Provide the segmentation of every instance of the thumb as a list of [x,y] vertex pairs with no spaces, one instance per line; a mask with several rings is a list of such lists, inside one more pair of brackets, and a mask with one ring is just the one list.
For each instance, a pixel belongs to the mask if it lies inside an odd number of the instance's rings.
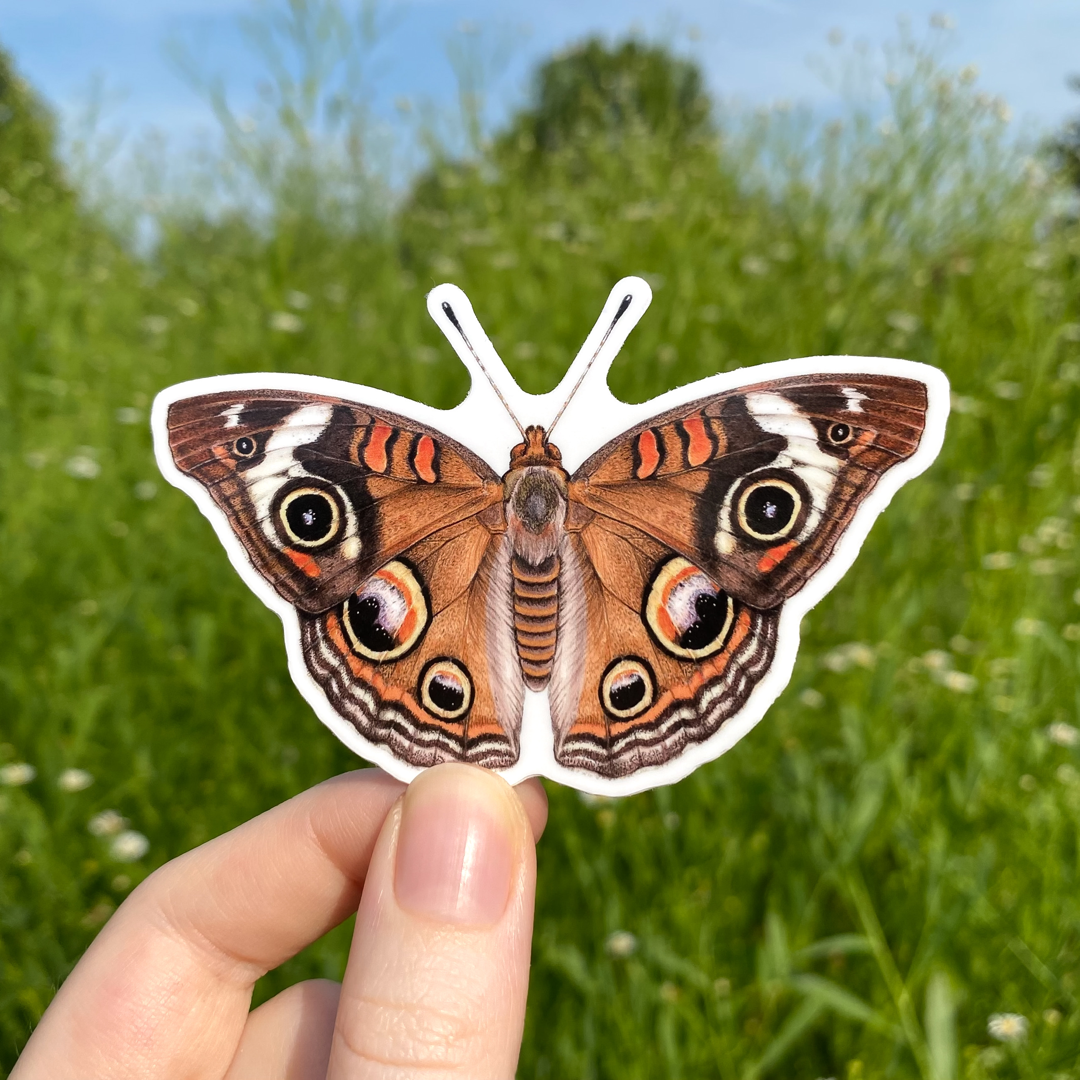
[[546,804],[540,783],[531,781],[514,790],[492,773],[472,766],[449,764],[430,769],[414,780],[386,820],[372,857],[360,905],[337,1015],[327,1080],[460,1076],[509,1080],[514,1077],[521,1041],[528,981],[535,888],[535,842],[546,819]]

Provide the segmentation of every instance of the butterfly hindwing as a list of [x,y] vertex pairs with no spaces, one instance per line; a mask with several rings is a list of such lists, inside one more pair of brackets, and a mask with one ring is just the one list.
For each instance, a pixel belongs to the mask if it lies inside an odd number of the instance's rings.
[[226,518],[252,564],[282,597],[312,615],[341,602],[382,565],[435,530],[470,518],[501,500],[501,485],[490,467],[455,441],[410,419],[330,397],[282,390],[246,390],[182,398],[169,406],[167,417],[169,447],[176,466],[204,486]]
[[742,707],[773,661],[779,612],[757,610],[722,592],[701,568],[637,529],[598,515],[568,536],[561,558],[559,646],[549,692],[556,760],[562,765],[616,778],[672,760],[692,744],[704,741]]
[[420,768],[450,760],[467,761],[493,768],[509,768],[518,758],[524,684],[514,647],[507,596],[510,586],[509,551],[504,533],[493,532],[475,518],[438,531],[385,565],[335,608],[318,615],[300,615],[305,665],[335,711],[371,743],[388,747],[396,757]]
[[634,526],[694,561],[729,593],[761,610],[774,607],[797,592],[827,561],[861,503],[888,469],[916,452],[926,423],[927,389],[919,380],[879,375],[840,376],[822,374],[779,379],[702,399],[662,414],[617,437],[586,461],[572,479],[569,498],[598,513]]

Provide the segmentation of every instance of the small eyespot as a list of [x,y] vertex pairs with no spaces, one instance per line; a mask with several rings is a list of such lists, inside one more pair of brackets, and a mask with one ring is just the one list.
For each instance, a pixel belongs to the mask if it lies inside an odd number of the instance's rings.
[[673,556],[660,564],[647,590],[643,610],[643,618],[653,637],[664,650],[681,659],[702,660],[720,651],[726,642],[734,619],[734,601],[725,593],[699,568],[681,556]]
[[351,646],[356,653],[376,663],[384,663],[399,660],[414,649],[422,638],[430,621],[430,606],[422,584],[416,572],[402,561],[394,561],[387,564],[368,579],[342,606],[342,621]]
[[249,458],[255,454],[257,447],[255,441],[250,437],[246,436],[242,436],[233,443],[233,451],[238,457]]
[[801,515],[803,507],[803,498],[800,492],[791,482],[772,476],[746,484],[737,497],[737,522],[742,532],[751,539],[764,542],[773,542],[784,538],[792,532]]
[[329,491],[312,487],[304,487],[291,490],[283,498],[278,508],[278,518],[289,542],[303,548],[309,549],[323,546],[335,540],[340,532],[344,516],[338,501]]
[[844,445],[850,442],[854,435],[854,431],[848,424],[839,422],[833,424],[828,428],[827,435],[829,440],[832,444],[837,446]]
[[469,712],[473,697],[473,686],[471,678],[462,664],[450,658],[438,658],[428,662],[422,671],[418,683],[420,701],[424,708],[437,717],[447,720],[460,720]]
[[655,699],[655,679],[648,663],[639,657],[628,656],[617,659],[607,666],[600,682],[599,694],[602,707],[609,715],[618,720],[630,720],[642,714],[650,708]]

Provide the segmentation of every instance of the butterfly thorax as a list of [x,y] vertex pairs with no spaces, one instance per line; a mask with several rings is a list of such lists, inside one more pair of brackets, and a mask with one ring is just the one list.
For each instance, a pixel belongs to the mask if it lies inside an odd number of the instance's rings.
[[529,427],[526,431],[526,441],[512,449],[510,467],[503,480],[507,533],[511,547],[515,635],[517,651],[526,683],[533,689],[543,688],[550,676],[556,648],[559,602],[560,543],[563,538],[567,507],[567,474],[561,464],[561,455],[558,448],[547,442],[542,427]]

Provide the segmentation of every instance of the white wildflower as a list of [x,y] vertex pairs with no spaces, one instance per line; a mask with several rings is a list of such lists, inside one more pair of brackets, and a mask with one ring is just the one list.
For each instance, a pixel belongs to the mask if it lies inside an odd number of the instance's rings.
[[148,315],[142,321],[142,325],[143,329],[155,336],[164,334],[169,329],[169,319],[160,315]]
[[900,310],[893,310],[886,315],[886,323],[892,328],[906,334],[914,333],[922,323],[919,316],[913,313]]
[[987,1031],[990,1036],[1002,1042],[1019,1042],[1024,1040],[1027,1036],[1029,1024],[1027,1018],[1022,1015],[1013,1013],[994,1013],[988,1018]]
[[1080,743],[1080,729],[1063,721],[1057,721],[1046,727],[1046,734],[1051,742],[1064,747],[1073,747]]
[[598,795],[582,791],[578,791],[578,796],[581,802],[586,806],[592,808],[598,807],[614,801],[614,796]]
[[982,560],[982,565],[984,569],[993,570],[1006,570],[1015,567],[1017,560],[1016,554],[1009,552],[993,552],[984,556]]
[[121,832],[129,822],[115,810],[107,809],[94,815],[88,823],[88,831],[93,835],[101,837],[115,835]]
[[958,693],[972,693],[977,687],[977,680],[970,674],[958,671],[948,671],[941,676],[940,681],[946,688]]
[[101,473],[101,466],[91,457],[85,454],[78,454],[68,459],[65,465],[65,469],[71,477],[88,480],[96,478]]
[[858,666],[868,669],[874,668],[876,660],[875,652],[871,647],[861,642],[850,642],[837,647],[826,654],[822,661],[829,670],[839,673],[843,673],[853,666]]
[[994,384],[992,388],[994,394],[998,397],[1004,400],[1019,400],[1023,395],[1023,385],[1019,382],[1008,380],[1001,380]]
[[979,69],[976,63],[968,63],[959,70],[959,79],[963,84],[971,83],[977,80],[979,73]]
[[292,312],[282,311],[272,312],[269,318],[269,327],[273,330],[285,333],[300,333],[304,326],[303,320]]
[[610,934],[606,940],[605,947],[607,952],[614,958],[625,958],[631,956],[637,949],[638,944],[637,939],[631,932],[619,930]]
[[84,790],[93,784],[95,778],[88,771],[78,768],[67,768],[58,776],[57,785],[64,792],[76,792]]
[[1073,786],[1080,778],[1080,774],[1074,766],[1068,763],[1062,763],[1055,771],[1055,775],[1059,782],[1067,786]]
[[937,649],[931,650],[923,654],[922,661],[926,668],[934,672],[944,672],[949,670],[952,666],[953,661],[951,655],[944,650]]
[[768,274],[769,270],[769,264],[766,259],[756,255],[751,254],[743,257],[740,261],[740,268],[742,272],[750,276],[764,276]]
[[431,346],[425,345],[415,347],[414,356],[417,361],[423,364],[429,364],[436,363],[439,358],[439,353],[437,349]]
[[141,410],[133,407],[121,407],[116,410],[115,418],[118,423],[126,425],[134,425],[140,423],[143,414]]
[[970,482],[964,482],[955,486],[953,493],[958,502],[968,502],[974,500],[977,490],[975,484]]
[[150,846],[148,838],[144,835],[134,830],[125,830],[115,837],[110,846],[110,852],[113,858],[122,862],[132,862],[141,859],[148,851]]
[[36,768],[26,762],[8,764],[0,768],[0,785],[9,786],[23,786],[34,780],[37,774]]
[[311,300],[307,294],[297,290],[291,290],[286,295],[286,302],[288,306],[296,310],[305,310],[310,306]]
[[825,702],[825,697],[821,692],[813,688],[806,688],[800,693],[799,698],[800,702],[808,708],[817,709],[821,708]]
[[1034,467],[1029,473],[1027,479],[1029,485],[1035,487],[1045,487],[1049,486],[1053,479],[1053,467],[1047,463],[1043,463]]
[[148,480],[144,480],[135,485],[133,492],[136,498],[143,501],[148,501],[153,499],[157,493],[157,486],[155,482]]
[[1016,620],[1013,627],[1014,631],[1019,635],[1024,636],[1036,636],[1044,629],[1045,623],[1041,620],[1029,617],[1023,617]]
[[539,348],[535,343],[527,341],[523,341],[516,344],[513,349],[513,354],[516,360],[534,360],[539,353]]
[[1061,573],[1064,568],[1060,560],[1049,558],[1034,559],[1030,565],[1031,572],[1038,576],[1052,576]]

